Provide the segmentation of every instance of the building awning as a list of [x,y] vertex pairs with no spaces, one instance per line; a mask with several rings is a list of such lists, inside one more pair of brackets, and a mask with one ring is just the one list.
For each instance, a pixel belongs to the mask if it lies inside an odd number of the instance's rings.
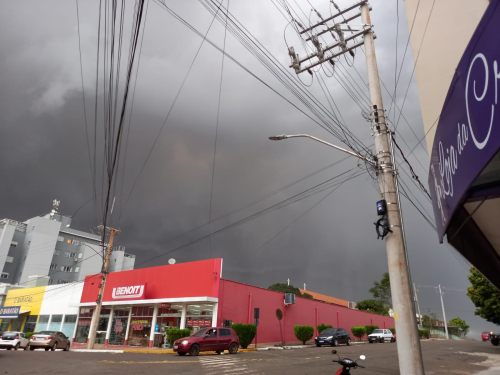
[[498,228],[498,221],[494,219],[496,199],[500,198],[500,103],[497,90],[498,85],[497,64],[500,59],[500,50],[498,46],[498,26],[500,22],[500,1],[492,1],[487,8],[466,49],[457,67],[445,100],[439,119],[433,144],[428,179],[439,240],[442,244],[445,234],[448,241],[492,282],[500,288],[500,244],[497,237],[490,235],[488,229],[481,224],[481,216],[488,225],[495,221],[494,225]]
[[[110,301],[101,303],[103,306],[122,305],[147,305],[163,303],[171,303],[208,302],[217,303],[219,298],[204,296],[200,297],[173,298],[156,299],[128,300]],[[69,306],[76,307],[85,307],[94,306],[97,304],[94,302],[87,302],[83,303],[73,304]]]
[[19,310],[19,315],[28,314],[32,311],[29,310],[21,310],[20,312]]

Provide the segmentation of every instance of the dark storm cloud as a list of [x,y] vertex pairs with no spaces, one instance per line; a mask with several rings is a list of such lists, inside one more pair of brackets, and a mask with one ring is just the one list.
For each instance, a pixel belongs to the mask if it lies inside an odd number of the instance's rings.
[[[141,267],[164,264],[171,256],[182,262],[215,257],[224,257],[223,277],[264,287],[290,278],[294,285],[353,301],[369,297],[368,288],[388,269],[384,243],[376,240],[373,224],[378,194],[367,174],[345,183],[310,212],[305,212],[326,195],[329,189],[212,236],[211,250],[207,239],[192,242],[208,234],[208,221],[221,60],[221,53],[205,42],[177,102],[131,195],[131,190],[202,39],[177,22],[156,4],[150,1],[133,110],[124,179],[119,172],[112,223],[123,230],[118,242],[137,256],[136,265]],[[92,196],[92,179],[90,173],[83,113],[75,2],[58,1],[2,2],[0,16],[0,113],[1,125],[0,148],[2,179],[0,186],[0,216],[23,220],[49,211],[52,198],[60,199],[62,212],[70,215]],[[336,139],[228,59],[225,60],[212,205],[212,219],[232,212],[308,174],[345,157],[341,154],[308,140],[268,141],[267,136],[283,133],[309,133],[336,143]],[[403,201],[413,281],[428,284],[467,288],[467,268],[443,245],[438,245],[437,236],[410,203]],[[282,34],[287,22],[270,2],[230,2],[231,13],[285,66],[290,62]],[[93,143],[98,1],[79,1],[84,84],[90,138]],[[392,93],[394,86],[396,32],[395,2],[373,1],[372,19],[378,37],[376,44],[381,78]],[[357,166],[357,161],[349,159],[242,211],[211,224],[213,232]],[[360,109],[333,78],[326,81],[348,126],[366,144],[371,144],[369,125],[360,115]],[[401,146],[409,154],[405,141],[411,148],[424,136],[416,85],[412,82],[403,109],[415,135],[402,118],[398,127]],[[226,51],[302,109],[302,105],[228,33]],[[198,2],[167,2],[171,7],[204,34],[213,18]],[[489,326],[473,316],[473,306],[463,292],[445,296],[449,317],[462,316],[478,331]],[[86,231],[98,225],[92,201],[79,212],[72,226]],[[406,55],[397,96],[401,107],[413,66],[411,46]],[[409,36],[403,2],[400,3],[398,54],[400,62]],[[423,181],[427,180],[428,155],[419,146],[410,160]],[[423,313],[427,308],[440,313],[439,298],[426,288],[419,296]],[[225,29],[216,21],[207,37],[222,47]],[[432,208],[408,177],[402,174],[411,191],[432,215]],[[358,50],[354,64],[360,75],[365,78],[364,55]],[[285,36],[301,55],[305,54],[289,26]],[[99,122],[97,166],[102,167],[102,126]],[[310,89],[327,108],[328,104],[316,81]],[[320,12],[328,16],[328,2],[314,1]],[[133,2],[127,2],[127,21],[132,19]],[[361,88],[364,84],[355,72],[344,63]],[[128,48],[130,24],[126,26],[124,51]],[[385,108],[390,107],[390,98],[384,90]],[[307,14],[311,8],[306,2],[299,2]],[[102,95],[100,91],[98,115],[101,120]],[[309,74],[300,78],[309,83]],[[339,1],[341,8],[349,2]]]

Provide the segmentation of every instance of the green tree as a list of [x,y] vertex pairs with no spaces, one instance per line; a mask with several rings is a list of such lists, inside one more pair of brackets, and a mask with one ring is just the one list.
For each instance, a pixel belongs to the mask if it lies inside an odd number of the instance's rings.
[[469,330],[470,326],[466,324],[466,322],[458,317],[450,320],[448,323],[451,326],[457,327],[463,329],[459,332],[458,336],[466,336]]
[[500,291],[474,267],[471,267],[470,271],[469,280],[472,286],[467,289],[468,290],[467,294],[476,307],[475,315],[477,315],[495,324],[500,325]]
[[437,325],[437,314],[433,312],[428,315],[423,315],[422,318],[422,325],[425,327],[429,327],[431,328]]
[[361,326],[351,327],[351,332],[352,332],[354,336],[358,338],[358,340],[361,340],[364,335],[365,335],[366,331],[365,327]]
[[384,273],[382,278],[379,282],[375,280],[374,285],[369,291],[373,295],[374,299],[380,302],[385,306],[392,307],[392,298],[390,286],[390,279],[388,273]]
[[294,287],[293,285],[289,285],[285,283],[277,283],[268,287],[269,290],[271,290],[284,293],[292,293],[296,295],[297,296],[302,296],[302,294],[299,289],[299,288]]
[[232,324],[231,327],[236,333],[239,339],[241,347],[245,349],[250,345],[252,341],[255,337],[257,330],[257,326],[254,324]]
[[359,310],[369,312],[380,315],[389,316],[389,307],[384,306],[381,302],[373,299],[366,299],[368,300],[364,300],[357,302],[356,307]]
[[314,334],[314,328],[311,326],[301,326],[297,325],[295,326],[294,327],[294,333],[297,339],[303,343],[305,345],[306,341],[307,341],[311,340]]

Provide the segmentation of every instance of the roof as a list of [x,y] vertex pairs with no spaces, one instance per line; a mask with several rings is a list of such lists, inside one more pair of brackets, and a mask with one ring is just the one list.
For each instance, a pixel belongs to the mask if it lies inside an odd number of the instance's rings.
[[306,293],[312,295],[314,299],[339,305],[347,307],[349,307],[349,301],[342,300],[337,298],[325,295],[307,290],[299,289],[301,293]]

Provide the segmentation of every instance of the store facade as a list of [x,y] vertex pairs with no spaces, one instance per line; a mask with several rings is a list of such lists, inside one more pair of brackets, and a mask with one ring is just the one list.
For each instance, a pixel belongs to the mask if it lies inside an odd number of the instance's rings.
[[[98,319],[96,343],[107,346],[150,347],[164,347],[169,328],[187,328],[192,331],[216,325],[217,319],[219,286],[222,267],[222,258],[202,261],[111,273],[108,276],[104,293],[101,313]],[[76,305],[79,310],[75,337],[73,341],[73,346],[83,346],[87,343],[102,275],[87,276],[84,284],[80,303]]]

